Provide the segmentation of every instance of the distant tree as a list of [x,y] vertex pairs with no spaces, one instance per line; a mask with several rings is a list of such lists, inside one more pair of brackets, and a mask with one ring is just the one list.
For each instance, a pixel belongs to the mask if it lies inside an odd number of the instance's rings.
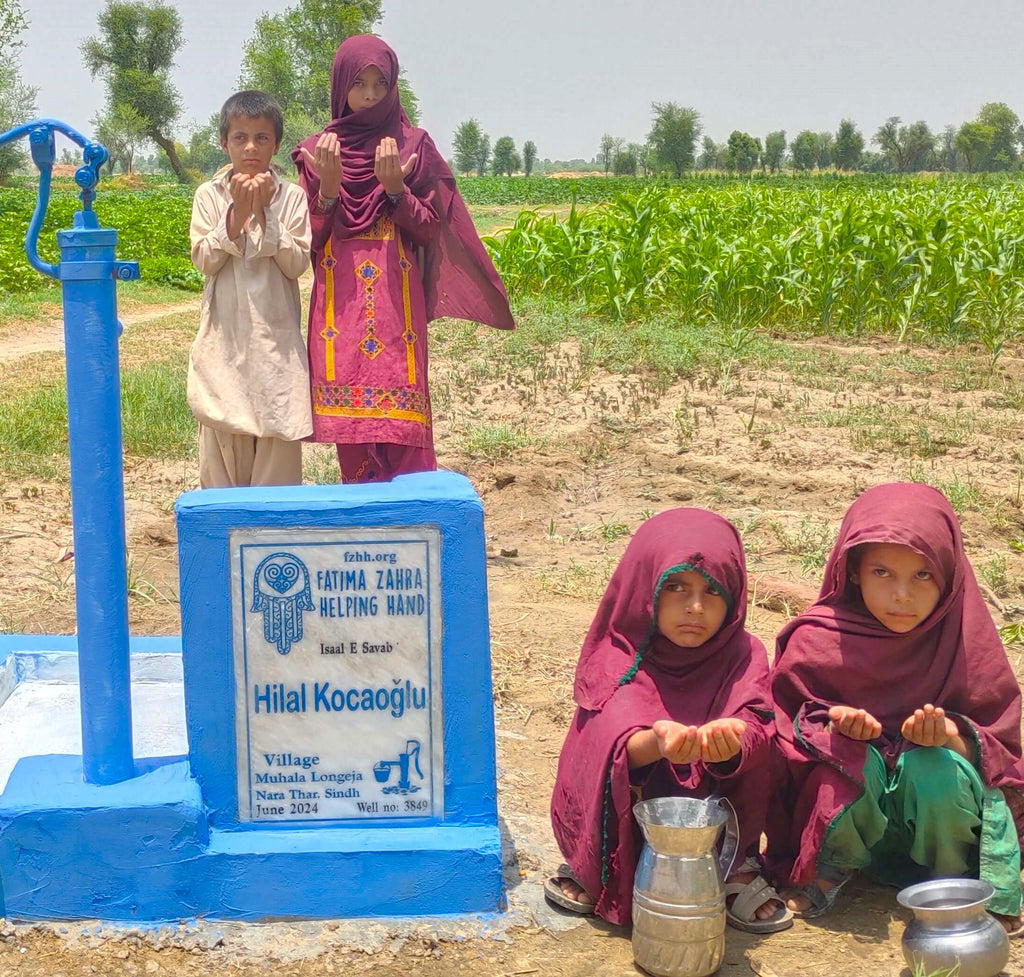
[[[19,53],[24,43],[20,37],[29,25],[18,0],[0,0],[0,133],[31,119],[35,114],[35,103],[36,89],[21,83]],[[0,147],[0,183],[5,182],[11,173],[27,162],[24,139]]]
[[227,156],[220,147],[219,124],[219,113],[210,118],[206,125],[194,129],[191,134],[185,156],[185,161],[188,168],[196,170],[203,176],[209,176],[227,162]]
[[613,163],[616,142],[616,138],[610,134],[606,133],[601,138],[599,158],[602,163],[605,176],[608,175]]
[[649,141],[644,144],[629,144],[634,148],[638,166],[644,177],[649,177],[653,171],[656,161],[656,154]]
[[1017,115],[1004,103],[992,103],[984,104],[978,114],[977,121],[992,129],[991,143],[983,165],[990,170],[1007,170],[1015,168],[1019,160],[1018,146],[1021,136],[1021,122]]
[[124,172],[132,174],[135,154],[148,142],[148,123],[133,106],[122,103],[103,113],[99,114],[92,120],[95,138],[107,148],[109,155],[109,166],[112,173],[115,164],[120,164]]
[[813,169],[817,164],[819,154],[818,135],[810,130],[802,130],[791,145],[790,150],[793,167],[800,171],[807,171]]
[[773,173],[778,172],[784,159],[786,147],[786,139],[784,130],[779,130],[768,134],[765,138],[763,158],[764,166]]
[[818,133],[818,151],[817,166],[819,170],[825,170],[829,168],[833,165],[833,158],[834,138],[831,132],[826,131]]
[[953,125],[946,125],[937,140],[938,146],[937,150],[940,166],[944,169],[951,172],[958,169],[958,154],[955,144],[957,132],[957,127]]
[[959,154],[963,156],[969,172],[974,172],[978,165],[986,160],[989,155],[994,133],[992,127],[978,121],[970,121],[962,124],[956,134],[954,141],[955,148]]
[[925,122],[919,121],[907,126],[900,125],[900,117],[891,117],[878,130],[874,139],[890,162],[900,173],[923,169],[934,151],[936,138]]
[[531,139],[523,144],[522,153],[522,166],[525,178],[529,178],[533,171],[537,156],[537,148],[535,144]]
[[702,143],[702,151],[696,162],[697,167],[702,170],[715,169],[719,163],[720,148],[710,136],[704,136]]
[[93,77],[102,76],[107,88],[107,115],[111,116],[127,105],[144,121],[146,133],[166,154],[169,164],[180,181],[186,182],[186,177],[171,133],[180,113],[180,96],[168,77],[175,56],[183,41],[181,21],[175,8],[155,0],[149,3],[138,0],[109,0],[99,17],[99,36],[86,39],[82,45],[85,66]]
[[637,153],[638,148],[637,144],[629,144],[617,149],[615,155],[613,165],[614,172],[616,176],[636,176],[638,164]]
[[453,137],[452,146],[455,165],[458,171],[464,175],[469,173],[477,166],[480,142],[482,134],[479,124],[475,118],[471,118],[459,125]]
[[478,176],[483,176],[487,174],[491,155],[490,137],[486,134],[481,134],[477,150],[477,158],[476,167]]
[[510,136],[503,136],[496,140],[493,151],[492,168],[494,174],[511,176],[515,169],[515,164],[517,157],[514,141]]
[[843,119],[837,130],[833,147],[833,163],[838,169],[849,170],[856,170],[860,164],[864,148],[864,138],[852,120]]
[[653,125],[648,137],[661,163],[670,168],[676,178],[680,179],[685,171],[694,169],[695,147],[701,131],[700,115],[695,109],[681,106],[673,102],[663,103],[652,103]]
[[726,166],[730,171],[749,174],[753,168],[758,163],[761,153],[761,147],[760,140],[738,130],[734,130],[730,135],[723,155]]

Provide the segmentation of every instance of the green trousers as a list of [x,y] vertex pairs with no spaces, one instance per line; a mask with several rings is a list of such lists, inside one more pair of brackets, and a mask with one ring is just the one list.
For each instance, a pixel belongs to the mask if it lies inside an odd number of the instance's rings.
[[865,791],[859,799],[842,811],[829,825],[818,862],[839,868],[860,870],[878,882],[901,887],[931,877],[976,877],[991,883],[996,891],[987,908],[1002,915],[1017,916],[1021,909],[1020,852],[1016,828],[1001,790],[985,786],[973,764],[947,748],[917,748],[901,754],[893,771],[889,770],[877,750],[868,744],[864,769]]

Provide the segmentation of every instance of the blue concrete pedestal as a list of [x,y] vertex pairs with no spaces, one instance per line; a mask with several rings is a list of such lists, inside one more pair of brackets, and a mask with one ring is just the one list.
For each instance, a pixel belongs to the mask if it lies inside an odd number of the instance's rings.
[[[189,756],[135,760],[135,776],[112,786],[85,783],[81,756],[28,756],[18,762],[0,799],[0,913],[14,919],[96,918],[129,921],[163,921],[201,916],[229,919],[434,915],[500,910],[503,900],[496,788],[482,509],[469,483],[459,475],[434,473],[403,477],[388,485],[219,490],[186,494],[177,503],[183,629],[182,642]],[[430,794],[426,771],[418,794],[409,754],[402,765],[404,789],[388,797],[436,798],[424,815],[405,819],[361,816],[269,822],[240,800],[239,757],[243,755],[239,715],[239,607],[248,615],[251,593],[232,604],[232,533],[295,533],[352,531],[354,527],[399,539],[407,527],[426,527],[440,542],[438,579],[423,583],[428,604],[440,593],[440,669],[430,672],[442,705],[430,727],[435,759],[444,758]],[[306,730],[328,730],[324,752],[342,736],[359,737],[354,714],[311,715]],[[302,687],[302,639],[294,636],[287,663],[295,662],[294,690]],[[382,746],[376,782],[398,770],[398,760]],[[254,706],[254,720],[267,721],[267,695]],[[258,652],[278,664],[272,641]],[[307,622],[317,614],[315,580]],[[364,791],[374,786],[374,778],[364,777]],[[415,593],[402,597],[413,608]]]

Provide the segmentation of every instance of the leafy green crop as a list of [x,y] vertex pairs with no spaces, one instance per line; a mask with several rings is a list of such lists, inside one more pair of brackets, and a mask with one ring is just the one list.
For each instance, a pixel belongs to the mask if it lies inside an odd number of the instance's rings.
[[[152,190],[130,190],[101,188],[95,207],[101,225],[116,228],[118,232],[117,257],[122,260],[139,260],[141,277],[193,291],[202,290],[203,278],[192,266],[189,256],[189,232],[192,192],[189,188],[166,187]],[[35,189],[1,188],[0,193],[0,291],[11,293],[31,291],[48,286],[56,288],[58,284],[42,277],[28,265],[23,248],[23,241],[35,202]],[[81,206],[76,192],[60,189],[53,192],[39,239],[39,253],[44,260],[55,262],[60,259],[55,236],[58,230],[71,227],[73,214]]]
[[630,320],[665,311],[692,321],[713,321],[734,330],[773,325],[819,333],[882,331],[905,337],[916,330],[956,340],[977,339],[996,357],[1005,341],[1024,330],[1024,197],[1018,182],[943,181],[780,181],[692,182],[622,194],[588,209],[571,208],[566,217],[523,210],[512,227],[484,240],[511,292],[553,294],[584,302],[595,312]]

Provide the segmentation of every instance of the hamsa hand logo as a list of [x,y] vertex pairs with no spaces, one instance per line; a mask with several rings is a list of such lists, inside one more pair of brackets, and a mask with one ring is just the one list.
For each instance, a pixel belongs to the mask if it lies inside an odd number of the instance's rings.
[[278,653],[285,655],[290,652],[292,644],[300,641],[303,635],[302,612],[314,610],[311,594],[308,570],[300,559],[289,553],[279,552],[265,557],[256,568],[253,579],[254,598],[251,611],[263,613],[264,635],[266,642],[276,645]]

